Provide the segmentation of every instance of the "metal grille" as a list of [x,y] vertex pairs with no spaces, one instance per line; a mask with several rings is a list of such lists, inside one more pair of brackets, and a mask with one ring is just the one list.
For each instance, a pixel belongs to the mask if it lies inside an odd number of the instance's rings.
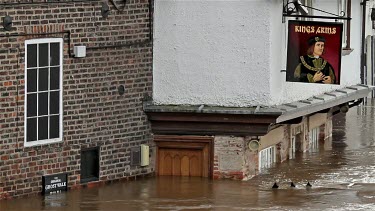
[[140,147],[134,147],[130,149],[131,151],[130,163],[133,167],[134,166],[140,165],[141,158],[141,154]]

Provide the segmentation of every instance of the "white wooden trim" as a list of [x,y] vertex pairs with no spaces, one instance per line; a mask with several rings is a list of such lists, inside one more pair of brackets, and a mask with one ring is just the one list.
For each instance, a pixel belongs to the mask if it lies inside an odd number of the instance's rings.
[[[63,140],[63,82],[63,38],[43,38],[39,39],[25,40],[25,72],[24,70],[25,76],[25,83],[24,81],[25,86],[24,109],[24,146],[27,147],[46,144],[60,142]],[[59,95],[59,137],[57,138],[51,139],[39,140],[31,142],[27,142],[27,93],[28,95],[27,88],[27,45],[36,44],[42,44],[45,43],[59,43],[60,53],[60,68]],[[48,88],[48,102],[50,102],[50,91]],[[39,58],[39,48],[37,48],[37,58]],[[37,83],[37,99],[38,95],[39,83]],[[37,68],[39,68],[39,59],[37,59]],[[39,71],[37,71],[37,79],[39,79]],[[49,105],[48,108],[48,116],[52,116],[49,113]],[[39,109],[38,100],[37,101],[37,109]],[[38,125],[37,126],[37,139],[38,137]],[[48,137],[50,135],[48,129]],[[49,47],[49,54],[50,52],[50,45]],[[49,80],[48,84],[51,82]],[[49,121],[48,125],[51,123]],[[50,77],[50,74],[47,76]],[[49,68],[52,66],[48,66]],[[37,123],[38,124],[38,120]]]
[[309,132],[309,151],[311,152],[315,152],[319,150],[319,137],[320,127],[317,127],[313,129]]
[[271,147],[266,148],[260,151],[259,153],[258,164],[259,168],[259,172],[263,171],[262,170],[262,169],[271,167],[272,164],[276,162],[276,150],[275,146],[271,146]]
[[[341,11],[345,12],[345,16],[347,16],[347,0],[339,0],[338,3],[338,15],[341,15]],[[347,24],[346,26],[347,21],[345,20],[341,20],[339,21],[343,23],[342,44],[342,48],[346,47],[347,35],[346,31],[347,29]]]
[[293,159],[295,158],[296,148],[296,136],[292,136],[290,140],[289,155],[289,159]]

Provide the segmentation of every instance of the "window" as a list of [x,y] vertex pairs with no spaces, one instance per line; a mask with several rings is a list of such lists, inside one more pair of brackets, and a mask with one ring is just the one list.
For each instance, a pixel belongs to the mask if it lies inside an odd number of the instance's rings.
[[[349,14],[347,14],[347,0],[339,0],[338,10],[338,14],[341,15],[345,14],[346,18]],[[347,44],[346,42],[347,40],[347,21],[345,20],[340,20],[343,24],[342,44],[343,48],[345,48]]]
[[320,128],[318,127],[313,129],[312,129],[309,134],[309,151],[312,152],[317,152],[319,149],[319,138]]
[[260,151],[259,154],[259,172],[263,171],[262,170],[262,169],[269,168],[273,165],[272,164],[276,162],[276,155],[275,148],[276,147],[272,146],[270,147],[269,147]]
[[289,159],[293,159],[295,158],[296,148],[296,136],[292,136],[291,140],[290,140],[289,155]]
[[25,40],[25,126],[25,146],[31,146],[62,141],[62,68],[63,46],[63,42],[62,38],[49,38],[45,39]]
[[[313,7],[312,0],[301,0],[302,5],[308,6],[307,7],[308,15],[312,16],[314,11],[313,12],[312,5]],[[311,21],[314,19],[310,18],[302,18],[302,20],[306,20]]]

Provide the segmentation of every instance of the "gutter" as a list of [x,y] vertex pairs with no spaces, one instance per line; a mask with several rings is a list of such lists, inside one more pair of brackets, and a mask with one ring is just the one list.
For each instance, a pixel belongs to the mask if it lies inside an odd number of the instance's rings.
[[246,136],[263,136],[267,134],[273,126],[284,124],[298,124],[302,118],[320,112],[335,112],[341,109],[343,113],[348,110],[348,107],[352,107],[360,104],[362,98],[365,98],[375,87],[360,84],[339,89],[306,99],[269,107],[252,106],[250,107],[230,107],[203,105],[160,105],[156,104],[152,101],[144,101],[144,111],[147,115],[148,119],[151,124],[151,130],[156,135],[223,135]]
[[[318,112],[323,110],[332,108],[336,106],[341,106],[358,100],[359,102],[351,104],[351,107],[361,104],[360,103],[359,99],[365,98],[375,87],[359,84],[360,85],[351,86],[340,89],[330,92],[325,93],[321,95],[315,96],[306,100],[297,101],[289,104],[285,104],[278,106],[280,109],[284,109],[285,112],[277,118],[276,123],[281,123],[285,121],[308,115]],[[295,106],[291,109],[285,109],[286,105]]]
[[208,114],[227,115],[234,115],[238,116],[245,115],[249,115],[253,117],[262,118],[268,117],[274,119],[273,123],[280,124],[286,121],[309,115],[328,109],[338,106],[348,104],[350,108],[359,105],[362,101],[375,87],[361,84],[359,84],[339,89],[306,99],[269,107],[227,107],[213,106],[191,105],[161,105],[153,104],[153,102],[144,102],[144,111],[148,114],[164,113],[170,115],[179,113],[182,114],[193,114],[197,116],[203,116]]

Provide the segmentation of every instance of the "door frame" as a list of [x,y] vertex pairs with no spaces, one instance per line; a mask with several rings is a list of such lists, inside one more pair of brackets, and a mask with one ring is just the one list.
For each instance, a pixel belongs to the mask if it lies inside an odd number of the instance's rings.
[[154,135],[154,141],[156,145],[156,160],[155,167],[156,175],[160,174],[159,173],[159,148],[182,149],[198,149],[203,150],[203,160],[208,162],[203,163],[203,177],[213,178],[213,171],[214,149],[214,136],[190,136],[168,135]]

